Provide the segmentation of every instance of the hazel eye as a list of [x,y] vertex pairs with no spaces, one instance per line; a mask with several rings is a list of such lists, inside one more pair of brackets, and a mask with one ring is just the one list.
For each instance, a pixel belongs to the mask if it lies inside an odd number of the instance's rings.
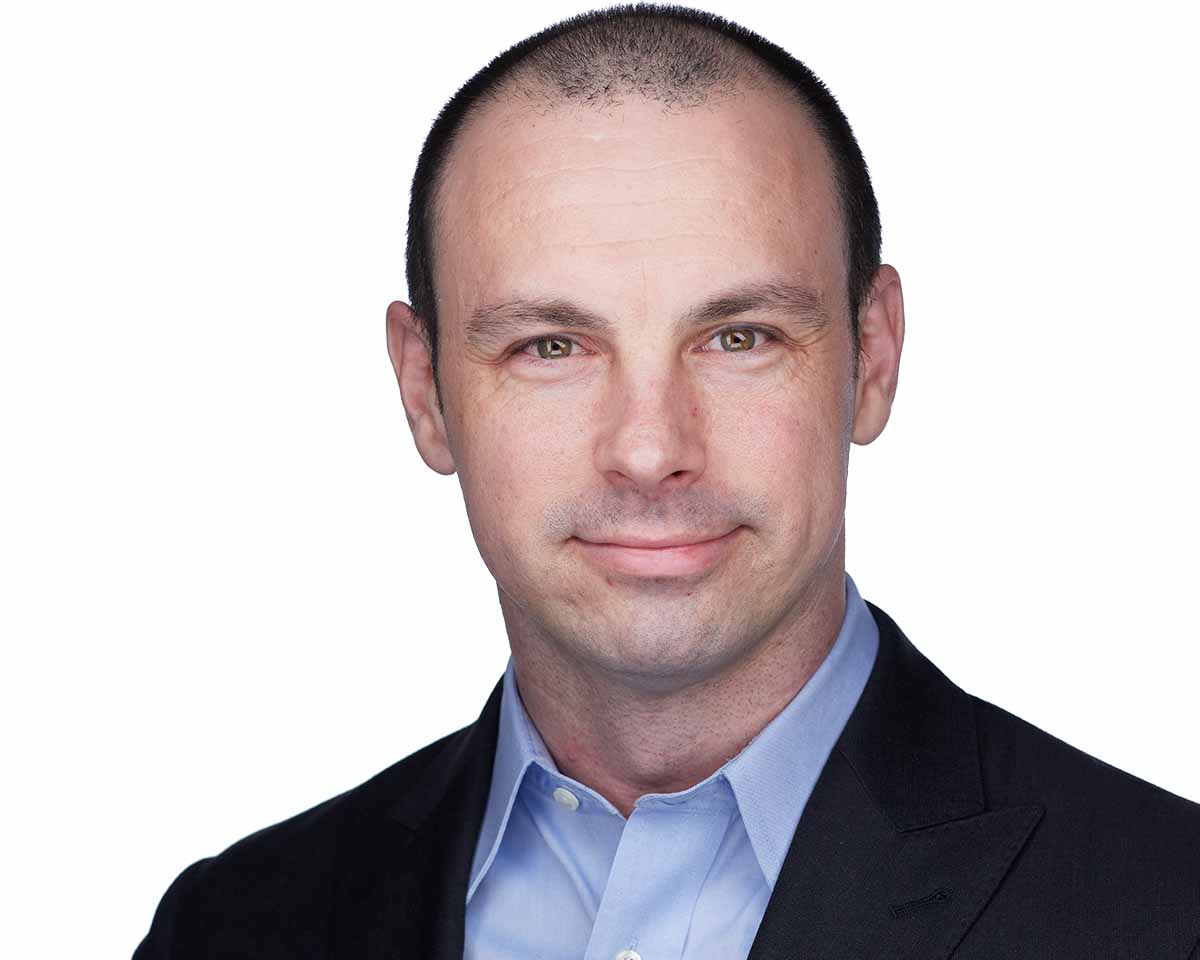
[[554,359],[571,355],[573,342],[570,338],[559,336],[545,336],[528,341],[526,345],[536,344],[539,356],[544,360]]
[[719,335],[723,346],[729,348],[728,352],[740,352],[749,350],[755,345],[757,331],[752,328],[732,328],[721,331]]
[[[770,330],[755,326],[727,327],[715,333],[711,339],[719,339],[721,349],[715,352],[729,353],[742,353],[755,352],[762,353],[768,344],[778,339]],[[763,341],[760,346],[760,337]],[[714,352],[710,350],[704,352]]]

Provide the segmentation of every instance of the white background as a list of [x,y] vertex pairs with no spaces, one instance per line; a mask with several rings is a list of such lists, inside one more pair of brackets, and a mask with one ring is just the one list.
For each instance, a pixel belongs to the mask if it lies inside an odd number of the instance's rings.
[[[476,716],[508,656],[495,588],[471,538],[457,481],[426,469],[412,443],[384,346],[384,307],[407,294],[402,270],[408,189],[419,147],[440,105],[494,54],[584,5],[147,3],[25,4],[0,25],[0,87],[3,91],[2,515],[3,909],[6,956],[128,956],[169,882],[187,863],[343,790]],[[894,419],[875,446],[854,449],[848,519],[848,571],[954,681],[1098,757],[1198,801],[1195,599],[1197,354],[1195,28],[1185,5],[1041,5],[775,4],[710,7],[784,46],[826,79],[851,119],[873,172],[884,220],[885,255],[903,277],[909,328]]]

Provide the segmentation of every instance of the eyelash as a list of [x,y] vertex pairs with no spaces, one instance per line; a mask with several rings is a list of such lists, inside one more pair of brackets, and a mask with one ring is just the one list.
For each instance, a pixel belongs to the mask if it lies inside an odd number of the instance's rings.
[[[579,346],[579,342],[575,338],[558,334],[544,334],[530,338],[515,345],[510,354],[519,358],[537,365],[546,365],[556,363],[556,359],[545,359],[523,353],[526,348],[543,340],[552,339],[558,339],[567,340]],[[766,337],[768,342],[777,342],[779,338],[769,329],[755,325],[742,324],[720,328],[713,332],[706,343],[723,333],[735,330],[751,330]],[[745,351],[716,351],[728,354],[763,352],[756,342],[755,347]],[[557,359],[569,359],[565,357]]]

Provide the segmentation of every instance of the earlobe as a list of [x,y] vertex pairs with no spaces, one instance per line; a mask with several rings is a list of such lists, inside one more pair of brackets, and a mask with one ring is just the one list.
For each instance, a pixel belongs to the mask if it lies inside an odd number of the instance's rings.
[[855,408],[852,441],[859,444],[868,444],[880,435],[889,419],[898,381],[898,373],[905,326],[902,289],[899,274],[892,266],[885,264],[876,272],[866,305],[859,311],[861,352],[858,361],[859,377],[856,385]]
[[388,307],[386,317],[386,334],[388,354],[398,382],[405,414],[420,455],[430,468],[444,475],[450,475],[456,471],[441,410],[437,406],[437,397],[429,348],[426,342],[420,319],[410,306],[401,301],[394,301]]

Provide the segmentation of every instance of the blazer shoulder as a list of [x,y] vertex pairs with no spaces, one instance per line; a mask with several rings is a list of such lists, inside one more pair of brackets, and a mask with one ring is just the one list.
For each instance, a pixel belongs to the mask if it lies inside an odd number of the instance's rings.
[[239,944],[259,943],[262,956],[307,956],[336,895],[341,860],[357,847],[392,830],[401,835],[405,829],[390,816],[393,809],[429,790],[430,772],[469,736],[470,725],[425,746],[354,787],[290,817],[245,836],[218,853],[194,862],[179,874],[159,902],[149,931],[135,954],[135,960],[217,955],[241,956]]
[[1086,860],[1113,860],[1113,868],[1135,870],[1142,867],[1158,875],[1184,880],[1200,893],[1200,805],[1095,757],[1002,708],[971,695],[976,719],[984,791],[988,808],[1033,801],[1046,807],[1045,834],[1060,844],[1064,854],[1072,853]]
[[310,808],[246,836],[207,860],[214,868],[224,865],[236,865],[239,869],[254,864],[267,864],[293,860],[297,857],[329,857],[346,832],[366,827],[380,817],[385,817],[392,806],[426,789],[425,775],[435,763],[472,729],[468,726],[445,736],[405,757],[357,785]]
[[980,925],[978,937],[1000,936],[1000,928],[1028,922],[1030,905],[1037,904],[1037,915],[1054,918],[1053,928],[1038,932],[1049,955],[1108,956],[1117,940],[1139,945],[1137,951],[1122,956],[1187,957],[1200,936],[1200,805],[1107,763],[991,703],[972,696],[985,803],[988,810],[1035,802],[1045,811]]
[[1110,806],[1116,808],[1132,805],[1147,813],[1195,828],[1200,822],[1200,804],[1180,796],[1091,755],[1008,711],[973,695],[969,695],[974,707],[978,732],[985,787],[990,799],[1007,802],[1018,794],[1044,793],[1054,800]]

